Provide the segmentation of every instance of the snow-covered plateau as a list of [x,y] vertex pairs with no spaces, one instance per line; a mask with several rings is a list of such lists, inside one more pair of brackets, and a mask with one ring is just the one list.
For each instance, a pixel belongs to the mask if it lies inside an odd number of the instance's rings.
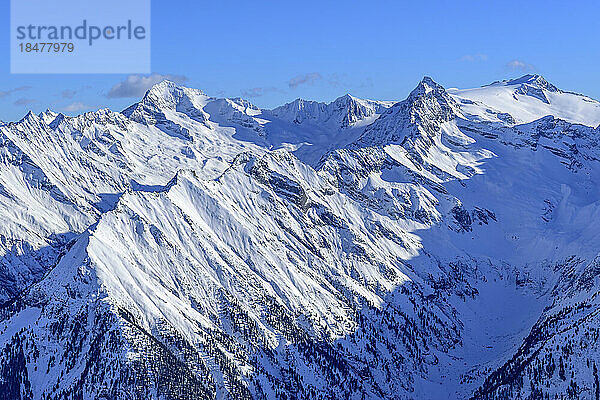
[[268,111],[241,99],[221,99],[165,81],[154,86],[141,101],[119,113],[106,109],[71,117],[49,111],[0,125],[0,400],[291,399],[600,399],[600,142],[600,102],[560,89],[535,74],[471,89],[445,89],[426,76],[403,101],[372,101],[346,95],[328,104],[300,99]]

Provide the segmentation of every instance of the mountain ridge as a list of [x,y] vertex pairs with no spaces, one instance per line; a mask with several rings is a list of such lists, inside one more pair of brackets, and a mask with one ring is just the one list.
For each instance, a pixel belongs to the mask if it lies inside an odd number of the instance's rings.
[[[398,399],[443,398],[505,399],[560,395],[581,396],[594,392],[598,299],[598,232],[594,223],[600,213],[600,193],[592,178],[600,171],[599,129],[588,125],[594,114],[563,111],[579,106],[581,99],[533,76],[511,85],[506,106],[487,112],[490,92],[448,91],[426,76],[403,101],[385,103],[343,96],[328,104],[299,101],[277,111],[263,110],[242,99],[219,99],[167,82],[156,84],[141,100],[119,113],[104,109],[69,118],[49,111],[0,126],[0,182],[0,194],[0,218],[16,222],[0,228],[0,286],[10,301],[0,308],[0,394],[17,399],[101,398],[128,399],[264,398],[283,399]],[[533,80],[540,92],[511,94],[514,87]],[[36,185],[31,172],[47,178],[48,185]],[[59,191],[65,203],[52,197],[52,187]],[[542,114],[560,107],[552,118]]]

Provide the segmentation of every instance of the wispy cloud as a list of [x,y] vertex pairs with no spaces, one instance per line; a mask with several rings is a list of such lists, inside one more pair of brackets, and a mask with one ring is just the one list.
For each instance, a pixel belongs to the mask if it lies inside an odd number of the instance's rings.
[[364,90],[370,88],[372,88],[374,84],[372,78],[368,76],[362,76],[364,77],[350,79],[345,73],[333,73],[324,78],[326,83],[331,87],[339,90],[348,92],[352,92],[356,90]]
[[76,112],[92,108],[80,102],[74,102],[62,108],[62,111],[69,112]]
[[20,87],[19,87],[3,91],[0,91],[0,98],[3,98],[8,96],[14,93],[19,92],[26,91],[32,88],[29,86],[22,86]]
[[488,60],[488,55],[486,54],[475,54],[473,55],[465,55],[460,58],[460,61],[467,62],[484,62]]
[[61,92],[61,97],[65,98],[66,99],[72,99],[77,93],[77,91],[75,90],[66,89]]
[[247,89],[243,89],[241,92],[243,97],[248,97],[252,98],[253,97],[259,97],[263,95],[265,91],[265,89],[261,87],[254,87],[256,88]]
[[516,59],[509,61],[506,65],[506,67],[514,71],[531,71],[535,69],[536,68],[532,65],[520,60]]
[[114,85],[107,94],[107,97],[112,98],[125,98],[142,97],[148,89],[149,89],[154,85],[164,80],[170,80],[177,83],[182,83],[188,80],[188,78],[181,75],[159,74],[153,74],[148,76],[138,75],[130,75],[124,80]]
[[304,75],[299,75],[290,79],[288,83],[288,86],[293,89],[296,88],[301,85],[306,84],[312,84],[322,78],[321,74],[317,72],[310,72],[312,73],[302,74]]
[[282,90],[272,86],[270,87],[258,87],[247,89],[245,89],[241,90],[242,97],[252,98],[257,97],[259,97],[271,92],[282,92]]
[[295,89],[302,85],[312,85],[319,81],[322,84],[337,89],[348,91],[352,89],[362,90],[373,86],[373,82],[371,77],[364,77],[358,80],[356,79],[353,81],[348,78],[345,73],[334,73],[323,75],[318,72],[311,72],[305,74],[299,75],[292,78],[287,82],[287,88],[278,85],[274,86],[261,86],[241,90],[242,97],[247,98],[254,98],[263,96],[269,93],[288,93],[289,89]]
[[359,82],[358,88],[361,89],[372,88],[374,85],[372,78],[368,77],[363,80]]
[[345,80],[346,82],[346,79],[345,74],[333,73],[327,77],[327,84],[332,87],[335,88],[341,88],[347,86]]
[[36,101],[35,99],[25,98],[20,98],[14,102],[15,105],[22,106],[27,106],[36,103]]

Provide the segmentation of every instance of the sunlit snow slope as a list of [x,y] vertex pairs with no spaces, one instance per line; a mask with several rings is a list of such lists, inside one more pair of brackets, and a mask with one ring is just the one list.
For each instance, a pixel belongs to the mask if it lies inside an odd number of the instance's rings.
[[329,104],[300,100],[266,111],[242,99],[220,99],[165,81],[153,87],[142,100],[120,113],[106,110],[70,117],[48,111],[0,126],[0,399],[458,399],[597,398],[600,394],[598,371],[600,239],[600,190],[594,177],[600,176],[600,103],[559,89],[539,76],[526,76],[473,89],[448,91],[426,76],[402,102],[363,100],[346,94]]
[[545,116],[551,115],[569,122],[587,125],[593,127],[600,125],[600,102],[584,95],[564,91],[549,83],[540,75],[526,75],[517,79],[499,81],[479,88],[459,90],[454,88],[448,92],[461,104],[464,111],[479,119],[486,121],[502,121],[515,124],[531,122]]

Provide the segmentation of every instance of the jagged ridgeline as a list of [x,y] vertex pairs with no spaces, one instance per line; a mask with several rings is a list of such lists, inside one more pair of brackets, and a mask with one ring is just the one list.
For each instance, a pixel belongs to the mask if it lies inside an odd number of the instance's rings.
[[599,297],[600,190],[594,177],[600,176],[600,103],[585,96],[563,91],[536,74],[472,89],[446,89],[427,77],[402,101],[365,100],[346,95],[328,104],[300,99],[272,110],[263,110],[242,99],[220,99],[165,81],[151,88],[140,102],[119,113],[104,110],[71,117],[49,111],[0,126],[0,400],[138,399],[599,399]]

